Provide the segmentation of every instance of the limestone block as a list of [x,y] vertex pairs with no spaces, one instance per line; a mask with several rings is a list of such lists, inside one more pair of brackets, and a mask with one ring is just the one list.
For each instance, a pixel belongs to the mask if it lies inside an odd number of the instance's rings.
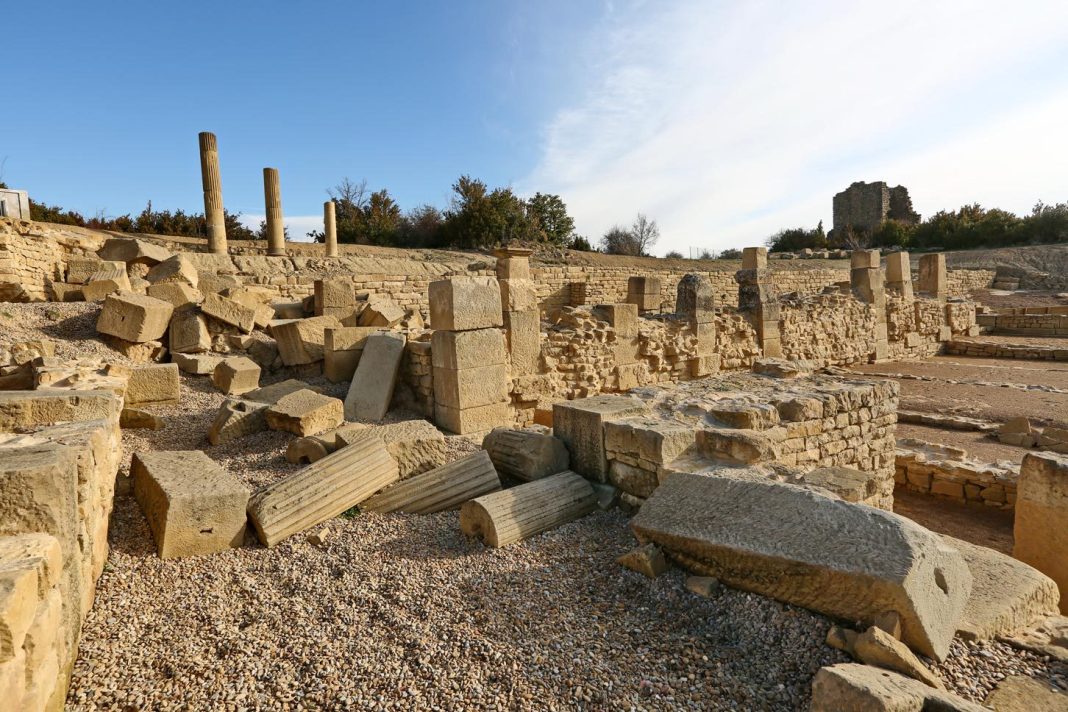
[[853,250],[850,255],[850,265],[852,270],[859,269],[870,269],[877,270],[880,266],[880,254],[879,250]]
[[287,444],[286,457],[287,461],[293,464],[309,464],[317,461],[327,456],[333,449],[329,448],[325,442],[319,438],[312,436],[295,438]]
[[102,263],[101,259],[95,256],[80,257],[78,256],[74,256],[66,258],[66,266],[65,281],[70,284],[75,285],[83,285],[88,281],[90,277],[100,269]]
[[148,296],[168,302],[177,309],[190,305],[199,304],[203,299],[201,292],[197,289],[184,282],[173,281],[150,285],[147,289]]
[[368,336],[380,330],[376,327],[341,327],[326,329],[324,333],[324,375],[333,382],[350,381],[360,360]]
[[249,503],[248,512],[260,539],[266,546],[272,546],[291,535],[321,523],[359,504],[384,487],[398,480],[397,465],[382,442],[370,432],[291,476],[267,486],[255,493]]
[[78,391],[41,388],[31,391],[0,391],[0,430],[6,431],[65,422],[101,420],[117,422],[122,408],[121,399],[114,394],[103,391]]
[[499,473],[526,482],[544,478],[568,469],[569,465],[569,454],[563,442],[553,436],[534,430],[515,430],[507,428],[496,428],[483,439],[482,445]]
[[181,397],[181,383],[178,377],[178,363],[155,363],[129,369],[126,384],[125,404],[130,406],[145,405],[165,405],[177,403]]
[[881,494],[879,487],[881,478],[877,475],[846,467],[823,467],[815,469],[804,475],[804,482],[824,489],[840,497],[847,502],[867,504],[874,506]]
[[146,296],[124,292],[107,296],[98,318],[96,328],[99,333],[112,335],[130,342],[140,343],[158,340],[162,337],[166,330],[173,312],[173,306],[166,302]]
[[212,374],[212,381],[216,388],[228,395],[240,395],[258,388],[261,369],[257,364],[247,357],[230,357],[222,360],[215,368]]
[[243,437],[267,430],[266,415],[268,404],[246,400],[230,398],[222,403],[208,433],[208,440],[213,445],[219,445]]
[[1068,709],[1068,694],[1040,680],[1024,675],[1010,675],[1002,680],[997,687],[984,701],[984,706],[999,712],[1063,712]]
[[153,266],[144,278],[152,285],[171,283],[185,284],[194,289],[198,286],[199,276],[195,267],[185,255],[177,254]]
[[507,366],[503,365],[489,365],[480,367],[460,369],[433,368],[433,385],[435,402],[449,408],[464,409],[508,401],[509,380]]
[[54,301],[61,302],[74,302],[85,301],[85,297],[82,285],[78,284],[71,284],[54,281],[50,283]]
[[878,668],[856,663],[845,663],[819,669],[813,681],[810,712],[842,712],[846,710],[881,712],[923,712],[936,709],[957,712],[984,712],[985,708],[950,693],[929,686],[920,681]]
[[687,274],[680,281],[677,287],[676,312],[680,318],[687,319],[693,323],[710,322],[714,319],[715,301],[715,294],[710,278],[704,275]]
[[607,421],[641,414],[646,411],[646,406],[639,400],[630,396],[616,395],[604,395],[558,403],[553,406],[554,435],[563,441],[569,452],[572,470],[594,481],[606,483],[609,469],[604,440],[604,425]]
[[504,332],[499,329],[479,329],[468,331],[433,331],[431,343],[432,367],[456,370],[507,363],[508,357]]
[[243,283],[236,277],[229,274],[220,274],[209,271],[198,270],[198,290],[205,296],[213,293],[218,294],[229,288],[241,287]]
[[658,485],[657,472],[633,466],[617,460],[611,460],[609,467],[608,481],[614,486],[626,493],[644,499],[651,495]]
[[170,320],[169,335],[169,348],[172,353],[201,353],[211,350],[211,337],[206,318],[190,306],[176,310]]
[[673,559],[696,573],[715,576],[726,583],[839,618],[870,623],[883,612],[894,611],[901,616],[903,641],[926,656],[944,659],[972,589],[971,575],[963,556],[936,535],[905,518],[878,509],[850,503],[809,488],[770,481],[762,471],[727,468],[710,475],[675,472],[664,479],[631,522],[639,540],[659,543]]
[[639,322],[638,305],[630,303],[618,303],[616,304],[604,304],[595,306],[592,310],[593,315],[598,319],[608,322],[616,332],[617,337],[624,338],[638,337],[638,328]]
[[500,279],[499,281],[503,311],[513,311],[517,312],[536,311],[538,306],[534,283],[530,280],[514,279]]
[[131,465],[135,496],[150,525],[160,558],[174,558],[212,553],[238,547],[243,543],[246,525],[246,507],[251,493],[247,487],[199,450],[187,451],[159,451],[135,453]]
[[[513,376],[534,374],[538,372],[541,352],[540,312],[533,310],[518,312],[504,312],[504,318],[508,355]],[[475,332],[443,332],[447,333],[477,333]]]
[[973,585],[967,605],[958,624],[958,636],[966,640],[988,640],[1003,636],[1011,636],[1031,628],[1043,620],[1057,613],[1060,596],[1057,584],[1050,578],[1025,563],[994,550],[947,536],[942,537],[962,554],[972,575]]
[[767,268],[767,248],[763,247],[744,247],[742,253],[742,270],[762,270]]
[[405,311],[389,298],[376,298],[370,300],[365,308],[359,313],[359,325],[363,327],[370,327],[389,328],[401,322],[405,316]]
[[295,379],[286,379],[288,380],[262,387],[244,394],[244,399],[262,403],[271,404],[275,403],[283,397],[292,393],[302,390],[312,390],[318,392],[320,389],[313,387],[302,381]]
[[314,306],[314,314],[318,316],[326,315],[341,318],[352,313],[356,306],[356,300],[353,282],[349,279],[316,279],[313,286]]
[[255,327],[256,310],[245,305],[214,292],[205,294],[201,307],[202,312],[222,322],[236,327],[246,333],[251,333]]
[[525,539],[574,520],[597,509],[597,497],[589,482],[574,472],[565,471],[546,478],[476,498],[463,504],[460,513],[460,528],[466,536],[477,537],[489,546],[502,547]]
[[888,284],[892,283],[911,282],[912,278],[911,273],[911,264],[910,257],[908,252],[901,251],[889,254],[886,258],[886,280]]
[[430,513],[454,509],[472,499],[499,490],[501,486],[497,473],[486,451],[477,451],[459,459],[390,486],[378,494],[365,501],[361,508],[370,511],[383,512]]
[[532,278],[529,264],[529,257],[497,257],[496,272],[498,279],[529,280]]
[[514,422],[508,403],[498,403],[482,406],[460,409],[449,407],[435,402],[434,409],[434,420],[437,425],[447,431],[458,434],[469,434],[482,433],[497,427]]
[[661,303],[661,285],[659,277],[645,276],[633,276],[628,278],[628,292],[626,302],[637,305],[640,311],[656,311],[660,309]]
[[300,436],[311,436],[337,427],[344,421],[344,405],[341,400],[320,394],[310,390],[301,390],[283,397],[267,409],[266,416],[268,426],[272,429],[290,432]]
[[872,625],[868,630],[858,636],[854,642],[853,649],[856,657],[866,664],[892,670],[918,680],[936,689],[945,690],[944,683],[924,665],[906,645],[878,627]]
[[430,310],[430,324],[433,329],[447,331],[460,331],[498,327],[502,326],[502,308],[500,288],[496,279],[491,277],[453,277],[449,279],[431,282],[428,289]]
[[916,287],[920,292],[936,298],[944,298],[948,290],[945,255],[941,253],[921,255],[919,263],[919,278]]
[[1060,609],[1063,614],[1068,611],[1068,529],[1065,524],[1068,519],[1068,456],[1046,452],[1025,454],[1020,469],[1015,508],[1013,557],[1032,566],[1055,581],[1061,592]]
[[142,429],[157,430],[161,429],[164,425],[163,419],[158,416],[147,411],[133,408],[123,408],[120,417],[120,428],[124,429]]
[[222,357],[208,354],[188,354],[176,353],[172,355],[172,361],[177,364],[181,371],[193,375],[212,375],[215,369],[222,360]]
[[[0,665],[12,662],[34,635],[34,626],[39,607],[47,603],[41,600],[49,597],[60,580],[63,563],[63,556],[59,541],[54,537],[41,532],[15,535],[0,536]],[[52,626],[58,626],[58,619]]]
[[353,377],[344,405],[345,419],[355,421],[379,421],[384,417],[389,407],[406,341],[405,335],[389,332],[383,332],[369,336],[359,363]]
[[324,359],[325,330],[341,328],[341,322],[334,316],[319,316],[286,322],[272,327],[271,334],[276,339],[280,355],[284,364],[290,366],[314,363]]
[[103,246],[97,251],[97,255],[103,260],[145,264],[151,266],[169,259],[173,254],[165,248],[144,240],[132,238],[113,237],[106,240]]
[[[373,431],[385,444],[390,454],[398,464],[400,478],[405,479],[443,465],[449,457],[449,451],[444,435],[432,424],[425,420],[410,420],[373,427]],[[352,438],[361,436],[360,424],[350,424],[338,429],[336,439],[338,446],[345,446]]]

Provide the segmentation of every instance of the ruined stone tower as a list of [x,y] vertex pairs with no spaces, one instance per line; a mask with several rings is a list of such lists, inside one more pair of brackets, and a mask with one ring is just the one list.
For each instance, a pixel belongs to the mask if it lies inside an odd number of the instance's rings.
[[918,222],[920,217],[913,209],[907,188],[903,186],[889,187],[884,181],[869,183],[855,182],[845,190],[835,195],[833,199],[833,231],[845,230],[847,226],[868,232],[872,232],[888,220],[896,220],[910,224]]

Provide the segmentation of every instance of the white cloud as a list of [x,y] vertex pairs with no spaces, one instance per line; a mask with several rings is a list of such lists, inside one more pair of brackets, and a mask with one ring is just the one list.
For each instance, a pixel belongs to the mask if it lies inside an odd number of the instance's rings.
[[1068,153],[1068,75],[1061,71],[1068,39],[1068,2],[817,2],[809,3],[745,2],[714,9],[702,0],[611,7],[575,64],[586,73],[587,92],[575,104],[561,109],[545,129],[541,161],[518,188],[561,193],[576,219],[578,231],[595,239],[613,223],[629,223],[639,209],[659,221],[663,235],[657,252],[698,246],[716,249],[759,243],[780,228],[831,222],[831,197],[854,180],[881,180],[908,186],[918,209],[924,213],[975,201],[1019,211],[1028,209],[1037,198],[1065,201],[1063,173],[1056,170]]
[[[291,240],[297,242],[308,242],[312,240],[306,236],[309,231],[322,231],[324,227],[322,215],[302,216],[291,216],[285,215],[284,223],[288,230]],[[240,222],[247,227],[253,230],[258,230],[261,222],[266,219],[264,214],[247,214],[241,213]]]

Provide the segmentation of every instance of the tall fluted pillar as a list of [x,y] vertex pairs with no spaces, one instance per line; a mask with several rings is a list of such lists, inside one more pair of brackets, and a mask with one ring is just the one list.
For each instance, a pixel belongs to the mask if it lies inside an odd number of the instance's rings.
[[285,256],[286,252],[284,233],[284,228],[280,188],[279,171],[275,168],[263,168],[264,182],[268,247],[267,256]]
[[336,213],[335,202],[331,200],[324,203],[324,229],[326,252],[326,257],[338,257],[338,250],[336,226]]
[[223,202],[216,136],[210,132],[200,132],[199,139],[204,205],[209,251],[218,254],[227,254],[227,243]]

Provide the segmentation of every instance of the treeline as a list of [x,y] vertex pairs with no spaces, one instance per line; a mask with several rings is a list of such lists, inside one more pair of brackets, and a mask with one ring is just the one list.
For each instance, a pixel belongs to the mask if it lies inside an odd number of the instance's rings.
[[873,231],[850,227],[845,230],[825,234],[821,223],[816,229],[795,228],[781,231],[767,239],[770,251],[791,252],[803,249],[860,249],[868,247],[893,247],[909,249],[937,249],[954,250],[1068,242],[1068,202],[1049,205],[1038,202],[1029,214],[1022,217],[1001,209],[986,209],[977,204],[964,206],[956,211],[941,211],[915,224],[889,220]]
[[[30,199],[31,220],[83,227],[96,230],[205,238],[207,234],[206,218],[201,213],[187,213],[183,211],[154,210],[150,200],[144,210],[135,216],[127,214],[112,218],[99,215],[87,218],[75,211],[65,209],[59,206],[39,203]],[[242,240],[263,239],[265,227],[261,225],[261,231],[253,231],[241,224],[239,215],[227,211],[224,216],[228,239]]]

